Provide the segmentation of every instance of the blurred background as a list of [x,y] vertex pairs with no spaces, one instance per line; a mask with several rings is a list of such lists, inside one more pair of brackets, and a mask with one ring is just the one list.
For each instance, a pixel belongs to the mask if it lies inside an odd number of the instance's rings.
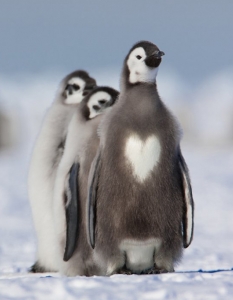
[[76,69],[82,68],[88,70],[97,80],[98,84],[109,84],[119,88],[119,78],[123,60],[131,46],[139,40],[148,40],[157,44],[165,53],[158,77],[158,88],[163,99],[178,117],[184,129],[184,141],[189,140],[198,144],[213,146],[232,145],[233,141],[233,41],[232,37],[233,25],[232,17],[233,5],[232,0],[213,1],[159,0],[155,1],[123,0],[114,1],[100,0],[93,1],[61,0],[51,1],[41,0],[37,2],[29,0],[14,1],[0,0],[0,106],[1,114],[0,120],[1,148],[21,143],[23,139],[28,140],[30,134],[38,130],[42,116],[52,101],[58,84],[65,75]]
[[[233,120],[233,17],[233,0],[215,1],[211,0],[199,1],[177,0],[120,0],[116,1],[102,0],[89,0],[85,1],[71,0],[41,1],[24,0],[18,1],[0,0],[0,164],[0,210],[1,215],[0,234],[7,236],[13,233],[8,230],[14,229],[14,236],[25,236],[23,247],[25,255],[34,255],[31,240],[33,236],[30,210],[27,197],[27,174],[31,152],[45,112],[53,100],[58,85],[62,78],[74,70],[82,68],[88,71],[100,85],[110,85],[119,89],[119,78],[124,58],[133,44],[141,40],[148,40],[155,43],[165,53],[157,79],[159,92],[163,100],[179,119],[184,131],[183,143],[184,154],[189,164],[197,203],[205,200],[210,190],[205,186],[201,189],[203,182],[200,172],[216,187],[220,175],[215,178],[213,174],[220,172],[217,167],[211,167],[220,157],[223,171],[229,189],[232,178]],[[9,253],[9,245],[14,245],[12,239],[6,239],[1,251]],[[205,216],[200,214],[200,227],[204,224]],[[223,188],[218,197],[225,197],[226,193]],[[228,215],[224,216],[225,222],[223,226],[227,226]],[[212,203],[209,195],[210,209]],[[226,198],[230,200],[230,192]]]

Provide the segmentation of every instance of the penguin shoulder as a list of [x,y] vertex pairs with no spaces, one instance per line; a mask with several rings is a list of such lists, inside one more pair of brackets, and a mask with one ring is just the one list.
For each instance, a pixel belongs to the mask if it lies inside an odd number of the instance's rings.
[[183,134],[183,130],[180,123],[177,118],[169,108],[162,102],[164,112],[165,116],[164,119],[168,124],[168,129],[171,135],[176,138],[177,142],[179,143],[182,138]]
[[103,115],[102,116],[101,120],[97,128],[97,133],[98,137],[100,140],[100,144],[101,146],[105,145],[107,140],[110,136],[113,137],[115,129],[116,128],[118,127],[121,122],[121,118],[120,118],[122,111],[122,106],[119,100],[117,100],[115,104],[112,106],[107,108]]

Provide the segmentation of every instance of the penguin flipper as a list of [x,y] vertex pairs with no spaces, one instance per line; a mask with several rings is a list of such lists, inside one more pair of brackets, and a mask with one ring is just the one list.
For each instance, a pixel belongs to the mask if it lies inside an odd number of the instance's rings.
[[95,211],[96,207],[96,202],[97,194],[98,182],[100,166],[101,154],[101,150],[99,149],[92,163],[89,175],[88,190],[88,200],[87,198],[88,203],[88,207],[87,224],[88,228],[87,229],[88,235],[88,239],[89,243],[94,250],[95,244],[95,225],[96,215]]
[[69,175],[68,182],[67,200],[66,209],[66,243],[65,250],[63,258],[64,261],[68,261],[72,256],[76,248],[77,239],[78,235],[78,204],[79,200],[78,185],[78,180],[79,170],[80,166],[79,163],[76,163],[72,165]]
[[190,180],[188,168],[180,149],[179,150],[179,165],[181,173],[183,183],[184,203],[184,208],[185,206],[183,217],[183,242],[184,248],[186,248],[191,244],[193,237],[194,217],[194,202],[192,193],[191,180]]

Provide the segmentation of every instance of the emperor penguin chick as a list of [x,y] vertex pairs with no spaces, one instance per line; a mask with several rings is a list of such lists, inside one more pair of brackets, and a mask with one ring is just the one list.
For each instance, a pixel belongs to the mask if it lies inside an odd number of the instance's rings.
[[48,111],[44,120],[34,148],[31,160],[29,172],[28,185],[29,198],[31,206],[35,229],[37,236],[37,262],[32,267],[30,271],[35,272],[57,271],[58,267],[55,257],[56,248],[52,214],[52,204],[55,176],[57,171],[57,167],[62,157],[67,132],[67,128],[73,114],[75,108],[82,100],[96,85],[95,79],[91,78],[87,72],[79,70],[66,76],[60,83],[57,94],[54,101]]
[[97,133],[97,129],[103,114],[114,104],[119,93],[115,90],[109,87],[97,87],[85,98],[76,110],[69,125],[65,146],[64,153],[58,168],[56,179],[54,197],[54,215],[57,241],[58,243],[58,251],[59,271],[63,274],[68,276],[83,275],[89,275],[89,270],[87,266],[92,260],[91,254],[92,250],[87,240],[86,225],[86,214],[88,178],[90,167],[99,145],[99,138]]
[[193,202],[191,186],[187,166],[181,153],[180,146],[181,131],[176,120],[161,100],[157,90],[156,77],[163,53],[156,45],[143,40],[132,47],[125,59],[122,73],[120,97],[110,112],[106,114],[101,126],[100,137],[100,147],[93,163],[90,179],[88,202],[88,229],[89,242],[94,249],[95,263],[98,268],[98,275],[109,275],[120,272],[135,273],[157,273],[174,271],[174,265],[181,259],[183,247],[188,247],[192,240],[193,232]]

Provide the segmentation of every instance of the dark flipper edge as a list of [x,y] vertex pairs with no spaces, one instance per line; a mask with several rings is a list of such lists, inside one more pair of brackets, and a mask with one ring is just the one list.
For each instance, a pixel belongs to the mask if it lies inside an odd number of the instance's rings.
[[194,203],[192,193],[191,182],[190,180],[188,168],[180,150],[179,151],[179,164],[181,172],[183,184],[184,201],[184,205],[185,209],[183,219],[183,242],[184,248],[186,248],[191,244],[193,237],[194,217]]
[[78,204],[79,200],[78,183],[78,178],[80,165],[77,163],[72,165],[72,167],[70,171],[68,185],[67,199],[68,199],[66,207],[66,243],[64,255],[63,259],[64,261],[68,261],[72,256],[75,250],[77,241],[78,233]]
[[95,214],[96,206],[96,200],[97,194],[98,182],[100,163],[101,154],[100,156],[100,150],[99,150],[92,164],[89,176],[89,182],[88,187],[89,185],[88,198],[88,209],[87,220],[88,220],[87,224],[88,228],[87,227],[88,236],[88,240],[92,248],[94,249],[95,245],[95,230],[96,212]]

